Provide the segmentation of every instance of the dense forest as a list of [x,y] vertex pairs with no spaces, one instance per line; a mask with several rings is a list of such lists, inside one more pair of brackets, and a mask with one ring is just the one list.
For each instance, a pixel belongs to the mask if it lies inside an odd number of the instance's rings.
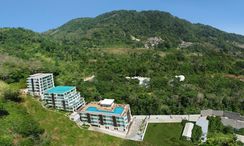
[[[98,100],[102,98],[115,98],[117,102],[130,104],[132,109],[132,114],[175,114],[198,113],[202,109],[220,109],[244,113],[244,85],[243,81],[244,69],[244,37],[240,35],[226,33],[215,28],[200,24],[193,24],[185,20],[175,17],[168,13],[157,11],[114,11],[92,18],[81,18],[73,20],[56,29],[50,30],[44,33],[38,33],[21,28],[0,28],[0,80],[10,84],[17,83],[21,83],[21,88],[25,88],[25,80],[28,75],[39,72],[50,72],[54,73],[57,85],[72,85],[76,86],[87,101]],[[142,76],[151,78],[149,85],[147,87],[138,85],[137,80],[127,80],[125,76]],[[84,82],[83,78],[95,75],[95,80],[88,82]],[[187,78],[182,82],[175,78],[176,75],[183,75]]]

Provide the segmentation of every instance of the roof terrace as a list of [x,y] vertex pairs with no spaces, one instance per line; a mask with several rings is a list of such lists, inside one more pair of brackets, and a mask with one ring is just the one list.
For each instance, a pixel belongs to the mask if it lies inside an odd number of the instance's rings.
[[54,87],[46,91],[46,93],[51,94],[63,94],[72,90],[75,89],[75,86],[56,86],[58,87]]
[[50,75],[52,75],[52,73],[35,73],[37,74],[30,75],[29,78],[40,78]]
[[[129,109],[129,105],[127,104],[117,104],[113,103],[114,99],[110,100],[103,100],[99,102],[93,102],[89,103],[84,107],[83,107],[78,111],[90,113],[104,114],[121,115],[125,115]],[[112,106],[103,106],[104,102],[107,103],[108,103]]]

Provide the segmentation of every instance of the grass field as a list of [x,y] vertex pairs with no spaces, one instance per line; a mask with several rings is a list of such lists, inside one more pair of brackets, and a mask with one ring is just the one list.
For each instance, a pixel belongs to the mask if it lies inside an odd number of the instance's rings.
[[181,135],[183,127],[180,123],[167,123],[165,124],[149,124],[146,133],[143,144],[144,143],[145,145],[162,146],[189,146],[194,145],[190,142],[180,140]]

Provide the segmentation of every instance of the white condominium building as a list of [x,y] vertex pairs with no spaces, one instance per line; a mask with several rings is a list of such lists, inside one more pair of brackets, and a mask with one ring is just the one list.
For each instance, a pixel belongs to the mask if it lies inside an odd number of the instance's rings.
[[30,75],[27,79],[27,83],[28,93],[33,96],[40,96],[42,100],[43,98],[44,92],[49,89],[53,87],[54,87],[54,83],[53,74],[51,73],[38,73],[36,74]]
[[106,129],[118,131],[127,133],[132,121],[132,117],[129,104],[116,104],[114,103],[114,99],[105,99],[98,102],[92,102],[88,104],[84,107],[80,108],[77,112],[80,113],[80,118],[83,123],[89,124],[92,126],[94,126]]
[[44,93],[44,102],[45,100],[46,104],[48,107],[52,107],[56,109],[68,111],[74,111],[84,105],[85,105],[85,103],[84,98],[80,96],[80,93],[76,91],[76,87],[72,86],[56,86],[58,87],[54,87],[48,90]]

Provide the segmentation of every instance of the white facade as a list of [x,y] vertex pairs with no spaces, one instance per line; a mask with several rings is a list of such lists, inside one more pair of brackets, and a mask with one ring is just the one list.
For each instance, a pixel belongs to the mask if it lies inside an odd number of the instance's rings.
[[83,97],[81,97],[79,92],[76,91],[76,87],[72,86],[58,86],[53,88],[52,88],[48,90],[44,93],[44,101],[46,102],[46,106],[55,108],[56,109],[68,111],[74,111],[81,107],[81,106],[85,105],[85,101]]
[[78,111],[80,114],[80,119],[83,123],[92,125],[93,126],[109,130],[123,132],[123,133],[127,133],[129,129],[132,122],[132,117],[130,109],[130,106],[127,104],[117,104],[113,103],[114,99],[106,99],[99,102],[93,102],[86,105],[85,107]]
[[33,96],[40,96],[42,100],[43,98],[44,92],[49,89],[53,87],[54,87],[54,83],[53,74],[49,73],[37,73],[39,74],[34,74],[29,76],[27,79],[27,85],[28,93]]

